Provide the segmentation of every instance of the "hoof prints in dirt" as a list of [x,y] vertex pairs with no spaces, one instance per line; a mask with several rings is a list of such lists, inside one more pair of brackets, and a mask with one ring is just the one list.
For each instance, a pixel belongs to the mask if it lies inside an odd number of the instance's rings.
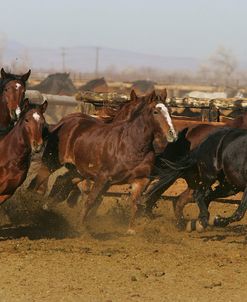
[[36,215],[36,223],[31,225],[25,226],[19,226],[13,227],[15,226],[5,227],[0,230],[0,241],[11,239],[17,239],[23,237],[27,237],[31,240],[34,240],[46,238],[50,238],[61,239],[70,237],[75,237],[79,235],[69,224],[64,217],[53,212],[41,211]]

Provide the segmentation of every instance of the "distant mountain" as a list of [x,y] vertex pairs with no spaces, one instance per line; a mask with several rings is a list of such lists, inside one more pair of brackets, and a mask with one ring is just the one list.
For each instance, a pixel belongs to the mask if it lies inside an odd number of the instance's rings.
[[[82,47],[58,48],[28,48],[16,41],[9,41],[3,56],[4,61],[4,65],[9,65],[14,62],[21,64],[26,64],[34,69],[53,70],[61,71],[63,68],[63,59],[66,70],[73,70],[79,72],[91,72],[95,71],[96,61],[96,47]],[[160,56],[138,53],[130,51],[107,48],[99,48],[99,71],[103,71],[107,69],[120,70],[143,68],[151,68],[160,70],[171,71],[177,70],[196,71],[201,63],[199,59],[183,57],[174,57]],[[247,63],[240,65],[246,67]]]

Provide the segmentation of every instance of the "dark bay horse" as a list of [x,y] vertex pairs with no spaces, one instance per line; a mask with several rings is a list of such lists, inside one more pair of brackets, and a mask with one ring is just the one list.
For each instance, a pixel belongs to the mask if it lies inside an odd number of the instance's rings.
[[17,75],[5,72],[3,68],[1,69],[0,90],[0,135],[6,133],[12,126],[13,128],[14,123],[18,118],[20,114],[21,110],[22,102],[23,102],[26,88],[26,83],[30,75],[31,69],[26,73],[22,75]]
[[[183,137],[179,137],[179,141],[168,146],[169,152],[167,150],[158,156],[155,164],[159,166],[162,159],[167,159],[173,161],[178,161],[181,157],[186,155],[189,151],[193,150],[198,146],[211,134],[216,131],[220,128],[227,126],[238,128],[242,128],[247,129],[247,113],[244,114],[232,120],[227,121],[223,123],[202,123],[186,121],[178,121],[173,117],[173,122],[175,126],[178,131],[186,126],[187,126],[187,131],[183,131]],[[145,197],[146,207],[146,211],[149,216],[151,215],[152,209],[164,191],[170,186],[169,183],[165,184],[162,180],[155,183],[148,191]],[[175,215],[177,220],[177,224],[179,228],[184,228],[185,224],[183,214],[183,209],[186,204],[193,201],[193,191],[190,187],[180,194],[175,206]],[[158,169],[162,175],[162,169]],[[220,195],[220,189],[218,192]]]
[[[163,103],[157,103],[157,96],[153,93],[142,98],[141,103],[137,97],[130,106],[132,110],[127,110],[124,119],[109,123],[104,123],[88,116],[83,119],[74,122],[70,119],[68,124],[66,121],[58,124],[51,132],[50,143],[48,138],[47,148],[54,145],[54,137],[51,135],[55,132],[58,139],[58,156],[60,164],[73,164],[79,172],[82,178],[94,180],[93,187],[88,196],[84,206],[82,218],[85,219],[89,211],[112,184],[121,184],[128,183],[132,185],[132,192],[131,197],[132,211],[129,229],[129,233],[133,232],[133,226],[136,209],[136,203],[149,181],[149,177],[154,163],[155,153],[153,143],[157,136],[159,141],[162,136],[162,141],[172,141],[176,139],[176,133],[167,109]],[[136,107],[135,101],[139,101]],[[73,122],[75,126],[71,128]]]
[[24,182],[30,165],[31,156],[32,152],[40,152],[43,142],[42,138],[45,121],[43,114],[45,111],[47,106],[47,102],[45,102],[41,105],[31,105],[27,99],[23,101],[23,108],[18,121],[10,132],[0,139],[0,203],[2,203],[12,196],[17,188]]
[[[209,136],[208,138],[186,157],[174,163],[164,160],[165,166],[163,172],[163,183],[170,182],[178,177],[184,177],[194,190],[193,196],[200,209],[199,220],[193,221],[189,224],[190,229],[204,230],[207,226],[209,217],[208,207],[210,203],[218,194],[227,196],[241,191],[244,192],[240,205],[230,217],[223,217],[217,216],[214,220],[214,225],[223,227],[230,223],[238,221],[242,219],[247,209],[247,136],[247,130],[243,129],[226,128],[222,128]],[[217,180],[219,183],[215,189],[210,188]]]

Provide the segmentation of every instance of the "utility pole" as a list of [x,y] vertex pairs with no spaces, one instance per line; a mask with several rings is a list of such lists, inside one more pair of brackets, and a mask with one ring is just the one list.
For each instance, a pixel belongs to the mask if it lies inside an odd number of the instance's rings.
[[99,67],[99,55],[100,47],[96,47],[96,56],[95,60],[96,58],[95,65],[95,77],[97,78],[98,77]]
[[61,48],[62,63],[62,71],[65,72],[65,60],[66,52],[64,47]]

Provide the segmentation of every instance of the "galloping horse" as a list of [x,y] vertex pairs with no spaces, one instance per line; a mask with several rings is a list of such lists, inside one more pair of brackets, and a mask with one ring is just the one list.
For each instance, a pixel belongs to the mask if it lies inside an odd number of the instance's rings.
[[26,87],[26,82],[30,76],[31,70],[30,70],[25,74],[21,75],[17,75],[5,72],[3,68],[1,69],[0,92],[0,135],[8,132],[11,127],[13,127],[14,123],[18,118],[20,114],[21,110],[22,103],[24,98]]
[[0,203],[2,203],[12,196],[17,188],[24,182],[30,165],[31,153],[40,151],[43,143],[42,134],[45,123],[45,120],[43,114],[45,112],[47,105],[46,101],[41,105],[31,105],[27,99],[23,101],[22,111],[19,119],[11,131],[0,139]]
[[[211,201],[218,195],[231,195],[240,191],[244,192],[241,202],[235,212],[229,217],[223,217],[217,216],[214,220],[214,225],[223,227],[233,222],[241,220],[245,213],[247,208],[247,163],[246,159],[247,141],[247,130],[243,129],[223,128],[210,135],[208,138],[186,157],[174,163],[164,160],[165,166],[163,172],[163,176],[162,181],[164,185],[165,182],[169,183],[179,177],[185,178],[194,190],[194,197],[200,209],[199,220],[192,220],[189,224],[190,230],[196,229],[200,231],[207,228],[209,216],[208,207]],[[215,190],[210,187],[217,181],[220,181]]]
[[149,182],[149,178],[155,159],[155,154],[153,143],[156,139],[162,137],[164,141],[174,141],[177,137],[170,117],[166,107],[161,103],[157,103],[157,97],[154,93],[142,98],[142,102],[137,97],[138,105],[129,105],[131,109],[124,120],[120,120],[110,123],[104,123],[90,117],[86,116],[79,121],[75,122],[76,126],[71,128],[71,123],[64,122],[60,123],[51,131],[51,135],[48,139],[47,148],[54,143],[54,134],[55,132],[58,140],[58,155],[60,164],[73,164],[79,172],[82,178],[94,180],[94,184],[92,189],[89,194],[84,206],[82,218],[85,220],[89,210],[100,198],[112,184],[121,184],[128,183],[132,185],[132,192],[131,196],[132,212],[129,228],[129,232],[133,233],[133,227],[136,210],[136,202]]
[[[171,151],[172,157],[167,156],[166,150],[161,154],[157,158],[157,164],[162,164],[162,160],[167,159],[171,161],[176,161],[183,156],[185,156],[190,150],[194,150],[198,146],[211,134],[224,126],[228,126],[236,128],[242,128],[247,129],[247,112],[242,115],[232,120],[227,121],[224,123],[205,123],[199,124],[196,121],[194,126],[190,126],[187,121],[181,121],[177,123],[176,119],[173,119],[173,121],[177,130],[180,130],[182,125],[187,126],[187,130],[181,138],[174,144],[168,146]],[[155,183],[146,194],[145,199],[147,207],[146,208],[147,214],[150,215],[153,207],[162,194],[171,184],[164,182],[162,178],[161,180]],[[186,204],[193,201],[193,191],[190,187],[180,194],[175,206],[175,214],[177,221],[177,226],[180,228],[185,228],[185,223],[183,213],[183,209]],[[224,197],[220,195],[221,191],[220,189],[215,192],[215,197],[215,198]],[[162,169],[166,169],[163,160],[163,168],[159,168],[161,179],[162,177]],[[181,150],[184,150],[182,154]],[[217,191],[218,196],[216,196]],[[179,123],[182,123],[180,126]]]
[[[62,128],[70,129],[71,133],[75,133],[80,125],[86,119],[93,119],[91,116],[80,113],[73,113],[66,116],[57,124],[51,127],[50,139],[48,141],[42,157],[42,161],[40,169],[36,177],[31,182],[29,188],[43,194],[46,192],[48,181],[50,174],[62,167],[58,157],[58,139],[59,131],[64,131]],[[59,201],[62,201],[66,199],[71,192],[68,203],[72,205],[76,201],[80,194],[80,191],[76,185],[72,181],[73,178],[80,177],[75,169],[71,169],[63,175],[58,176],[54,185],[53,186],[49,196],[54,198]],[[137,96],[133,89],[130,94],[130,101],[125,102],[120,108],[120,109],[114,112],[112,110],[107,119],[94,119],[96,122],[103,124],[103,122],[115,122],[128,120],[133,110],[146,99],[143,97],[137,97]],[[154,146],[155,150],[163,147],[166,142],[167,141],[161,142],[157,134],[157,136],[154,142]],[[176,134],[173,126],[169,131],[171,136],[175,136]],[[165,99],[167,94],[165,90],[163,98]],[[70,144],[71,140],[69,139],[65,144]],[[158,98],[153,92],[153,97]],[[59,128],[61,130],[54,131]],[[70,191],[73,190],[73,193]]]

